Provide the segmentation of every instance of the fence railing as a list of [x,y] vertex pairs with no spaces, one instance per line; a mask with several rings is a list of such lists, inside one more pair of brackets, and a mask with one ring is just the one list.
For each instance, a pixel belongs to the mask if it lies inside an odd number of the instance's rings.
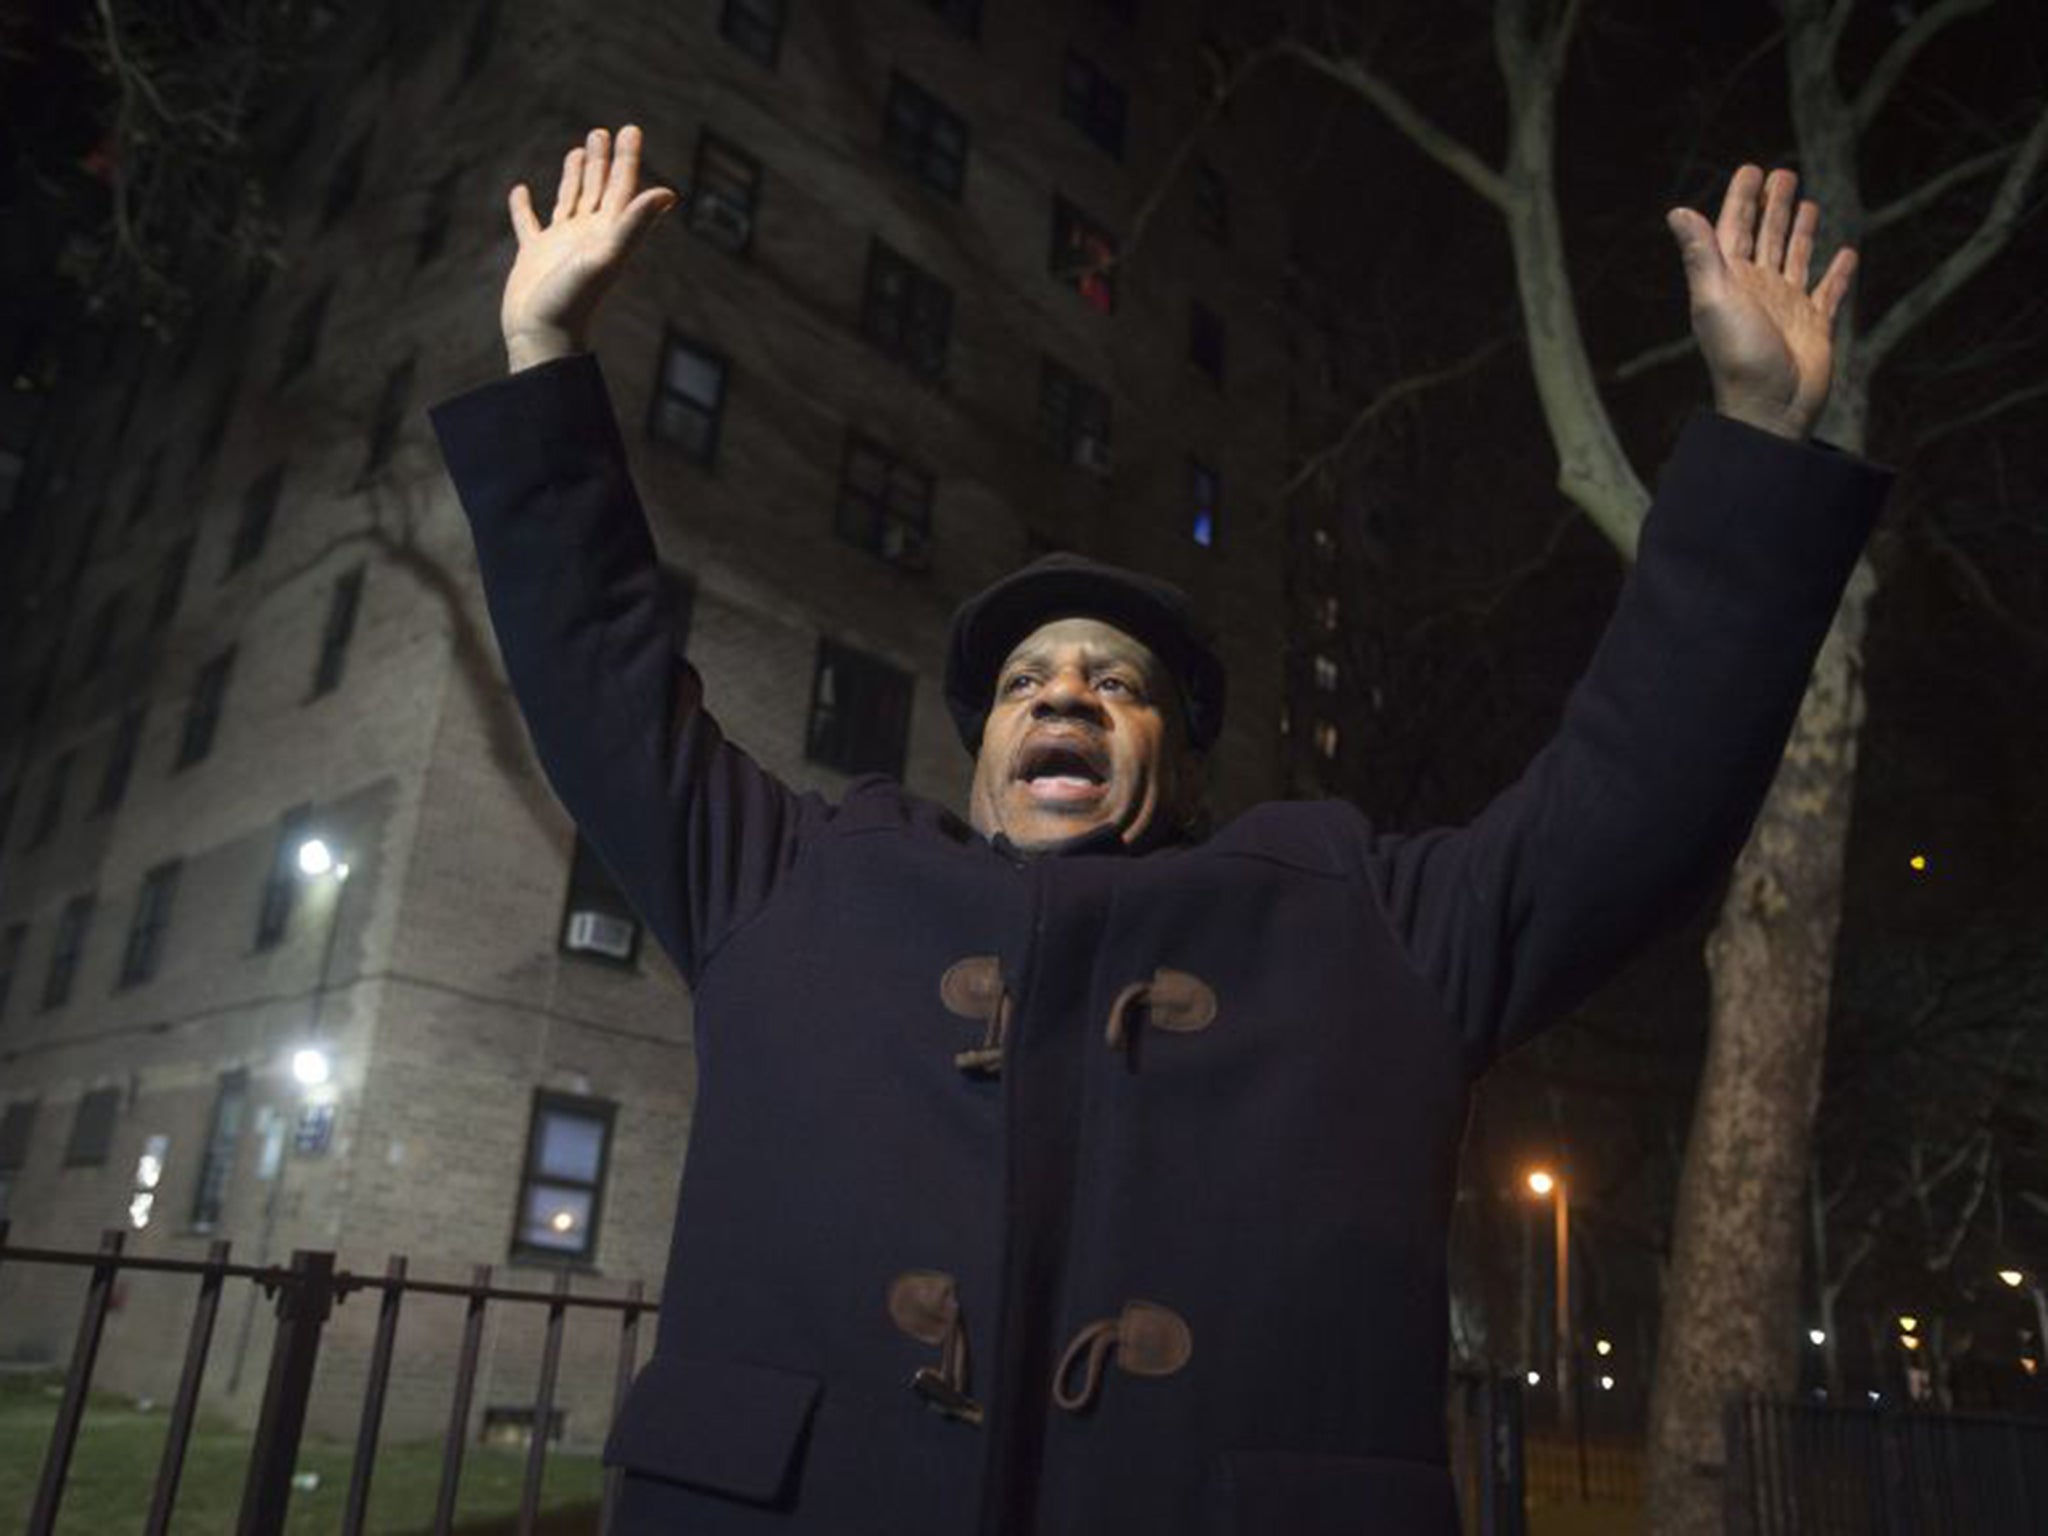
[[[634,1373],[640,1317],[655,1308],[635,1281],[621,1298],[573,1295],[566,1270],[549,1292],[493,1286],[491,1265],[477,1265],[468,1284],[409,1278],[405,1256],[394,1255],[381,1276],[337,1270],[333,1252],[297,1250],[287,1266],[233,1264],[228,1242],[214,1242],[203,1261],[128,1255],[121,1230],[107,1230],[96,1253],[9,1246],[7,1222],[0,1221],[0,1268],[16,1263],[89,1269],[75,1339],[26,1530],[29,1536],[49,1536],[54,1531],[117,1281],[126,1271],[192,1275],[197,1283],[183,1366],[175,1390],[144,1529],[147,1536],[164,1536],[169,1530],[224,1286],[231,1280],[249,1281],[274,1300],[277,1323],[236,1524],[236,1536],[277,1536],[284,1528],[324,1328],[336,1303],[359,1291],[380,1294],[341,1527],[342,1536],[359,1536],[364,1529],[401,1308],[409,1295],[463,1298],[467,1307],[450,1403],[432,1533],[447,1536],[453,1528],[487,1308],[493,1303],[546,1307],[543,1341],[516,1530],[532,1536],[539,1509],[566,1317],[573,1309],[619,1314],[617,1369],[611,1404],[615,1418]],[[619,1488],[615,1468],[604,1478],[599,1530],[608,1533]]]
[[1989,1415],[1906,1411],[1750,1398],[1730,1404],[1727,1420],[1729,1466],[1726,1529],[1730,1536],[2048,1536],[2048,1420]]

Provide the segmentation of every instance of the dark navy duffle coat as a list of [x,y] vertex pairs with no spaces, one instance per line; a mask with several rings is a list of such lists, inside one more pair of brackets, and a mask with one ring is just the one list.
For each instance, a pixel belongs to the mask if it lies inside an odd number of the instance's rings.
[[633,1533],[870,1533],[881,1536],[1226,1532],[1452,1534],[1458,1519],[1446,1462],[1447,1230],[1470,1083],[1491,1059],[1570,1007],[1654,931],[1698,904],[1726,872],[1766,791],[1820,640],[1882,498],[1886,475],[1854,458],[1705,415],[1689,424],[1667,468],[1615,615],[1550,744],[1471,825],[1405,836],[1381,831],[1342,801],[1267,803],[1198,842],[1131,855],[1109,834],[1029,859],[882,777],[854,781],[838,802],[790,791],[722,736],[676,643],[653,548],[597,362],[586,353],[536,367],[440,404],[432,418],[474,532],[489,609],[512,683],[551,783],[693,988],[701,1079],[655,1347],[606,1449],[626,1474],[618,1530]]

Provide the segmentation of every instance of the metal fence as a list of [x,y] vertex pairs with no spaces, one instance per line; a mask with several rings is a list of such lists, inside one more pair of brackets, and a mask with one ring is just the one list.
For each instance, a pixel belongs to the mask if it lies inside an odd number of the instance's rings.
[[[490,1265],[478,1265],[468,1285],[408,1278],[405,1256],[392,1256],[382,1276],[337,1270],[333,1252],[298,1250],[288,1266],[234,1264],[228,1242],[214,1242],[203,1262],[124,1254],[124,1233],[110,1229],[94,1253],[9,1246],[7,1222],[0,1222],[0,1267],[17,1262],[89,1269],[74,1345],[26,1530],[29,1536],[49,1536],[55,1527],[116,1282],[125,1271],[190,1275],[197,1281],[186,1350],[144,1525],[146,1536],[162,1536],[169,1530],[223,1289],[231,1279],[253,1283],[274,1300],[277,1324],[236,1525],[236,1536],[273,1536],[284,1529],[297,1457],[325,1325],[336,1303],[359,1291],[380,1296],[341,1527],[343,1536],[359,1536],[364,1527],[401,1308],[408,1296],[460,1297],[467,1305],[447,1424],[432,1533],[447,1536],[453,1527],[487,1307],[494,1302],[545,1307],[544,1334],[517,1525],[518,1536],[532,1536],[538,1516],[566,1317],[573,1310],[613,1312],[619,1315],[617,1369],[612,1404],[614,1418],[634,1374],[640,1317],[655,1308],[635,1281],[623,1297],[572,1296],[566,1270],[550,1292],[494,1287]],[[599,1530],[609,1531],[620,1478],[614,1468],[604,1478]]]
[[1729,1405],[1727,1425],[1729,1468],[1726,1529],[1730,1536],[2048,1536],[2048,1420],[1975,1414],[1944,1414],[1749,1398]]
[[1458,1488],[1465,1530],[1476,1536],[1526,1536],[1524,1398],[1518,1378],[1489,1370],[1454,1370],[1448,1403],[1452,1469]]

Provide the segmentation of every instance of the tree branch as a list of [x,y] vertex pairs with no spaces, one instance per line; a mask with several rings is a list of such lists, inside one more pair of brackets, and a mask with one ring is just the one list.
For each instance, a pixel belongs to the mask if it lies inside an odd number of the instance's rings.
[[1643,350],[1609,369],[1609,378],[1615,382],[1624,382],[1639,375],[1680,360],[1696,353],[1696,343],[1690,332]]
[[[2013,612],[2000,600],[1984,570],[1932,520],[1920,521],[1920,530],[1934,549],[1949,563],[1977,603],[2008,632],[2039,657],[2048,658],[2048,631],[2029,623]],[[2035,393],[2048,393],[2048,383],[2035,388]]]
[[1956,431],[1982,422],[2006,411],[2048,395],[2048,378],[2030,384],[2016,387],[1961,415],[1947,417],[1920,433],[1913,441],[1912,450],[1915,455],[1930,444]]
[[1990,7],[1994,0],[1938,0],[1898,34],[1876,62],[1853,101],[1852,116],[1858,129],[1866,128],[1882,108],[1915,56],[1932,40],[1956,21]]
[[1295,38],[1281,38],[1272,46],[1280,54],[1329,79],[1364,99],[1415,145],[1488,202],[1505,211],[1513,195],[1504,177],[1461,141],[1427,117],[1388,82],[1356,58],[1331,56]]
[[2016,145],[2006,144],[1958,162],[1931,176],[1919,186],[1866,215],[1861,236],[1866,240],[1888,226],[1906,218],[1937,201],[1955,186],[1993,167],[2013,153]]
[[1284,499],[1346,452],[1362,431],[1405,399],[1468,375],[1505,344],[1502,338],[1492,339],[1457,361],[1437,369],[1409,375],[1389,385],[1370,399],[1353,417],[1337,441],[1308,458],[1299,469],[1279,486],[1277,495]]

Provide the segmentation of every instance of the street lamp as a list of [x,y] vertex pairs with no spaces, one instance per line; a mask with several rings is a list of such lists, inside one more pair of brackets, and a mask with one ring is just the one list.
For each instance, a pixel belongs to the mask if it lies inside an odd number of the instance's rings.
[[2036,1366],[2032,1368],[2024,1367],[2031,1376],[2038,1367],[2038,1351],[2048,1350],[2048,1294],[2039,1283],[2034,1282],[2026,1272],[2016,1268],[2006,1267],[1997,1272],[1998,1279],[2010,1289],[2027,1291],[2032,1301],[2036,1315]]
[[1571,1396],[1569,1281],[1569,1198],[1564,1180],[1548,1170],[1539,1168],[1529,1172],[1526,1179],[1527,1187],[1538,1198],[1550,1197],[1553,1201],[1555,1249],[1556,1294],[1554,1342],[1554,1363],[1561,1424],[1568,1433],[1573,1427],[1573,1406]]

